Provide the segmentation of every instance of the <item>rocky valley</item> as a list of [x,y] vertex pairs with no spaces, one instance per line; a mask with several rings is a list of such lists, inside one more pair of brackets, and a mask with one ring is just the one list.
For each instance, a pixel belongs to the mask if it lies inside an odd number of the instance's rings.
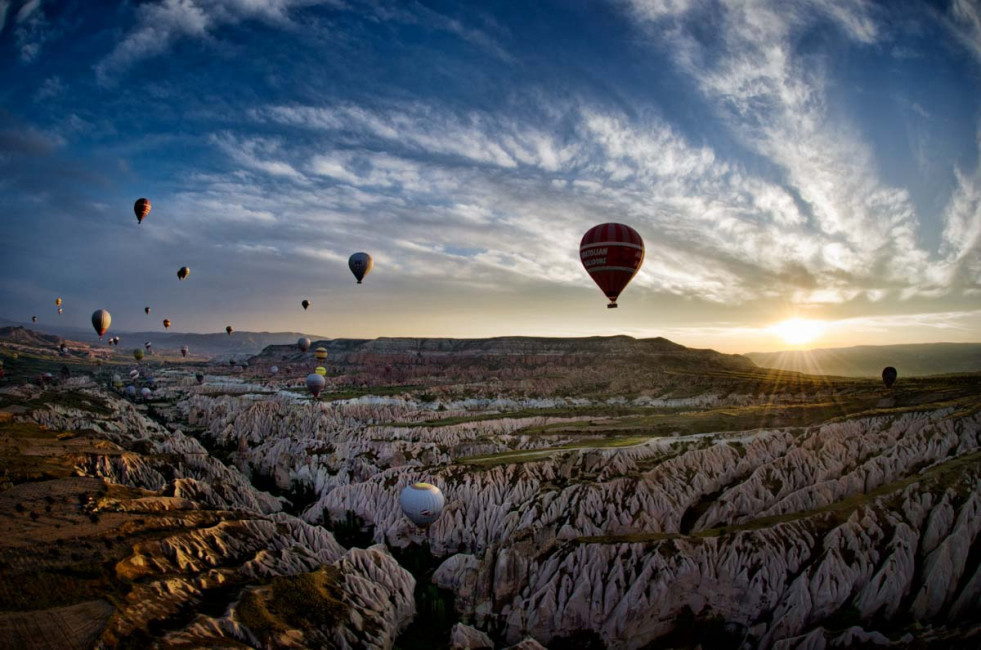
[[[663,339],[394,339],[313,342],[326,350],[326,391],[313,401],[302,383],[318,362],[293,346],[272,346],[245,361],[150,357],[137,366],[116,355],[54,357],[51,340],[19,338],[0,344],[7,374],[0,386],[0,611],[0,646],[15,648],[158,647],[509,648],[692,648],[977,647],[981,640],[981,375],[971,373],[900,380],[891,390],[872,380],[828,377],[760,369],[746,358],[684,348]],[[401,512],[399,492],[418,480],[436,485],[446,498],[441,517],[427,529],[416,528]],[[146,398],[125,398],[112,376],[139,370],[133,385],[152,389]],[[36,374],[65,365],[68,377],[42,380]]]

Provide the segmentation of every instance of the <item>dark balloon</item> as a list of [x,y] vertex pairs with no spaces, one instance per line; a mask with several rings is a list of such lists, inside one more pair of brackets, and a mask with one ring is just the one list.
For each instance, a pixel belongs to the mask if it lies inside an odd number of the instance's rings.
[[168,319],[164,319],[162,323],[165,328],[166,329],[168,329],[170,327],[171,323],[172,322]]
[[357,280],[357,284],[361,284],[363,279],[373,268],[373,258],[368,254],[363,252],[359,252],[351,255],[349,259],[349,267]]
[[617,308],[616,299],[640,269],[644,259],[645,250],[643,240],[633,228],[619,223],[605,223],[592,228],[583,236],[580,246],[580,258],[584,267],[609,300],[608,308]]
[[92,324],[100,339],[101,340],[104,334],[109,328],[111,321],[111,317],[108,311],[104,309],[100,309],[93,313],[91,319]]
[[145,314],[148,315],[151,313],[151,309],[148,305],[146,308],[145,306]]
[[181,280],[185,279],[189,274],[189,267],[185,266],[179,269],[177,273],[177,277]]
[[311,303],[310,304],[309,300],[303,300],[301,303],[302,306],[304,310],[307,310]]
[[139,223],[142,223],[143,219],[151,212],[151,204],[149,200],[145,198],[139,198],[134,205],[134,211]]
[[882,374],[882,378],[883,382],[887,388],[891,388],[897,379],[898,378],[898,374],[897,370],[893,367],[890,366],[883,369]]
[[234,330],[233,329],[230,325],[228,326],[226,326],[225,330],[228,335],[231,335]]
[[203,384],[205,377],[204,373],[198,372],[194,375],[196,379],[199,384]]

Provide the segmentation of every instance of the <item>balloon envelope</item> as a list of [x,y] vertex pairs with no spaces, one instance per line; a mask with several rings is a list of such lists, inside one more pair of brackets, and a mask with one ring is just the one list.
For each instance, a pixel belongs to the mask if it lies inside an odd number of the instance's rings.
[[305,352],[310,348],[311,342],[309,338],[303,338],[298,339],[297,344],[301,352]]
[[164,319],[163,322],[163,326],[167,329],[170,327],[171,323],[172,322],[168,319]]
[[142,220],[148,215],[151,210],[151,202],[145,198],[139,198],[134,205],[134,212],[138,220],[138,223],[142,223]]
[[273,375],[277,374],[279,370],[278,366],[274,366],[276,365],[272,366],[271,365],[270,372]]
[[144,357],[144,351],[138,348],[133,350],[133,355],[136,361],[141,361]]
[[323,366],[318,366],[315,370],[315,374],[317,374],[321,376],[325,376],[326,374],[326,370]]
[[134,398],[136,395],[136,389],[134,386],[130,385],[125,387],[124,392],[127,397]]
[[108,329],[111,323],[111,316],[107,310],[103,309],[99,309],[92,314],[91,320],[92,324],[100,339],[101,340],[104,334]]
[[229,325],[230,326],[226,326],[225,330],[228,335],[232,335],[230,334],[234,331],[232,327]]
[[327,350],[323,347],[318,347],[315,351],[315,357],[318,361],[322,361],[326,359],[328,355]]
[[361,284],[363,279],[373,268],[373,259],[369,254],[362,252],[357,252],[350,256],[349,261],[349,267],[356,278],[358,284]]
[[441,491],[434,485],[420,482],[408,486],[401,492],[400,502],[403,512],[408,519],[418,526],[423,527],[428,526],[437,520],[441,514],[445,504],[445,500]]
[[188,346],[186,345],[181,346],[181,351],[182,357],[186,357],[188,352]]
[[303,300],[301,303],[302,306],[304,310],[307,310],[311,303],[310,304],[309,300]]
[[189,267],[185,266],[179,269],[177,273],[177,277],[181,280],[185,279],[189,274]]
[[891,388],[894,383],[898,377],[898,371],[893,367],[890,366],[883,369],[882,374],[882,378],[883,382],[887,388]]
[[205,376],[202,372],[198,372],[196,374],[195,372],[195,377],[198,383],[201,384],[204,382]]
[[319,374],[309,374],[306,380],[306,384],[308,389],[315,398],[319,397],[319,395],[324,388],[326,384],[324,377]]
[[617,298],[639,270],[644,260],[645,250],[643,240],[633,228],[620,223],[606,223],[595,226],[585,233],[580,244],[580,256],[583,266],[610,301],[607,307],[615,309]]
[[146,308],[145,306],[145,312],[148,316],[151,312],[151,309],[148,305]]
[[151,396],[152,392],[149,387],[143,387],[140,392],[140,393],[143,398],[143,399],[147,399]]
[[59,296],[59,298],[56,298],[55,304],[57,305],[55,306],[60,306],[62,304],[62,300]]

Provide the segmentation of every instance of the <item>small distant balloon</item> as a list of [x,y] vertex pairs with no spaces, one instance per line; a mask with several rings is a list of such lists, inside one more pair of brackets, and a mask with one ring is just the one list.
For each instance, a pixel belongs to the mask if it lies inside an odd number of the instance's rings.
[[427,527],[436,521],[442,513],[445,503],[445,499],[439,488],[429,483],[420,482],[407,486],[401,493],[399,501],[405,516],[416,525],[422,527]]
[[169,329],[171,322],[169,319],[164,319],[162,322],[165,329]]
[[151,202],[146,198],[139,198],[134,205],[134,212],[138,220],[138,223],[142,223],[143,219],[151,212]]
[[307,310],[310,305],[311,304],[309,300],[304,299],[301,303],[302,306],[304,310]]
[[152,393],[151,389],[147,387],[143,387],[140,392],[141,396],[144,400],[147,400],[151,397]]
[[309,349],[311,342],[309,338],[305,337],[298,339],[297,345],[301,352],[305,353]]
[[357,284],[361,284],[363,279],[373,268],[373,259],[369,254],[362,252],[357,252],[350,256],[349,261],[349,267],[357,280]]
[[229,325],[230,326],[226,326],[225,330],[228,335],[231,335],[233,332],[234,331],[232,327]]
[[188,353],[188,347],[187,345],[183,345],[180,350],[182,355],[182,357],[186,357]]
[[102,340],[104,334],[108,329],[111,323],[111,315],[106,309],[99,309],[92,314],[91,320],[93,327],[98,335],[100,340]]
[[139,370],[136,369],[132,369],[129,373],[129,377],[133,380],[135,381],[139,376],[140,375]]
[[148,315],[151,313],[151,308],[148,306],[146,306],[145,309],[145,314]]
[[62,300],[59,296],[55,301],[56,306],[61,306],[62,302]]
[[324,377],[319,374],[315,373],[307,376],[306,383],[308,389],[314,398],[318,398],[326,384]]
[[321,366],[318,366],[315,370],[315,374],[322,376],[326,376],[326,368]]
[[127,397],[132,398],[136,398],[136,390],[135,386],[129,385],[124,389],[124,393]]
[[883,369],[882,374],[882,379],[884,384],[887,388],[891,388],[893,384],[894,384],[898,377],[898,373],[896,369],[892,366],[888,366]]
[[139,362],[144,358],[144,351],[141,349],[137,348],[133,350],[133,356],[136,361]]
[[177,272],[177,276],[181,281],[186,278],[189,274],[189,267],[183,265]]
[[57,312],[60,316],[63,312],[63,308],[58,307]]
[[152,347],[152,343],[148,341],[146,341],[144,345],[144,347],[146,350],[150,350]]
[[322,347],[318,347],[315,351],[315,358],[319,361],[323,361],[327,358],[328,354],[326,348]]
[[274,365],[270,367],[270,373],[273,377],[274,376],[278,373],[279,369],[278,366]]
[[34,316],[32,316],[32,321],[33,323],[37,323],[38,319],[36,315]]
[[204,374],[200,372],[196,372],[195,375],[196,380],[199,384],[203,384],[205,378]]

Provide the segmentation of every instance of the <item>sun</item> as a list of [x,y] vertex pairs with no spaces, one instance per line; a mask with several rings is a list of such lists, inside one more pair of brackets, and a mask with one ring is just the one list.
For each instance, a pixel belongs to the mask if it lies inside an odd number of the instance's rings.
[[787,344],[794,345],[801,345],[813,342],[823,334],[825,326],[823,322],[818,320],[797,318],[795,317],[776,324],[770,327],[769,331],[781,337]]

